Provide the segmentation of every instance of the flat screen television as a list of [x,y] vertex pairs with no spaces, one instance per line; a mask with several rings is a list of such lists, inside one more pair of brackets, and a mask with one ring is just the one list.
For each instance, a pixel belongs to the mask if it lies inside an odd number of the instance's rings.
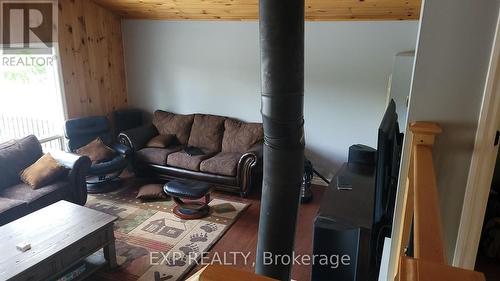
[[375,190],[375,200],[374,205],[372,234],[374,236],[372,241],[375,243],[375,251],[378,258],[380,257],[382,245],[384,237],[389,237],[392,229],[392,224],[397,187],[401,154],[403,138],[403,134],[399,131],[398,117],[394,100],[390,100],[378,130],[377,156],[376,165]]

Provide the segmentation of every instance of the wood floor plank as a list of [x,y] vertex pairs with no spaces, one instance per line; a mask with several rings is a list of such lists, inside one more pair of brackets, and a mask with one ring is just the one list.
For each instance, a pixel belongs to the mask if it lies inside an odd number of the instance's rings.
[[[236,259],[235,267],[248,271],[254,271],[255,252],[258,239],[257,235],[260,210],[260,194],[256,194],[247,199],[243,199],[227,194],[217,193],[215,197],[228,199],[236,201],[240,200],[251,204],[250,206],[215,246],[210,251],[209,258],[214,256],[216,252],[221,258],[225,253],[236,252],[250,253],[249,260],[251,264],[245,264],[244,258]],[[318,210],[325,187],[319,186],[313,186],[314,198],[312,202],[308,204],[303,204],[300,206],[297,226],[295,250],[297,254],[312,254],[312,245],[313,223]],[[311,266],[304,266],[294,266],[292,272],[292,278],[295,280],[310,280],[311,272]],[[191,275],[204,266],[200,265],[190,272]]]

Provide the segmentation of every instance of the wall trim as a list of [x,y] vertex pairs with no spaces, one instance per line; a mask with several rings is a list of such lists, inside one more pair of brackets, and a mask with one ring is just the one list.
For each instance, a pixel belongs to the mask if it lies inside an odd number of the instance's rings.
[[496,131],[500,129],[500,15],[497,22],[495,35],[481,108],[475,140],[474,148],[469,171],[458,233],[453,260],[453,266],[473,270],[475,265],[483,223],[484,217],[497,157],[498,147],[493,145]]

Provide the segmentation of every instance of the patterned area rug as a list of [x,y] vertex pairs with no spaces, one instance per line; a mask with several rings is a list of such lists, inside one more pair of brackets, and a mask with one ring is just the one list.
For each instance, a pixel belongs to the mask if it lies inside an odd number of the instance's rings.
[[241,212],[247,208],[248,204],[219,199],[214,199],[210,202],[211,212],[208,217],[197,220],[187,220],[179,219],[172,212],[172,208],[176,204],[172,201],[150,202],[144,203],[135,199],[136,189],[127,189],[105,194],[89,195],[86,206],[96,210],[117,216],[119,220],[115,223],[115,230],[117,259],[119,266],[119,273],[134,277],[138,280],[157,281],[166,280],[171,281],[180,280],[200,259],[202,254],[210,249],[224,234],[239,216]]

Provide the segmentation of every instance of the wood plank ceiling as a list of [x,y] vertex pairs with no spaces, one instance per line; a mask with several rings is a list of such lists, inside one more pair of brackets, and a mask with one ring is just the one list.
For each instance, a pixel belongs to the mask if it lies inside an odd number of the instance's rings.
[[[186,20],[256,20],[258,16],[258,0],[93,0],[126,18],[147,19]],[[305,6],[306,20],[312,21],[369,20],[415,20],[419,18],[421,0],[305,0]]]

